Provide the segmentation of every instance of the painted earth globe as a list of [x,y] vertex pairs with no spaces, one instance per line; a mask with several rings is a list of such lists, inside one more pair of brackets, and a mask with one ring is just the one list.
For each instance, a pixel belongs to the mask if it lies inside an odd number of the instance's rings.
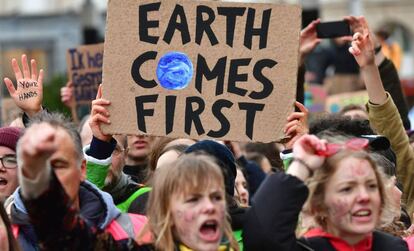
[[181,52],[172,51],[167,53],[160,58],[156,71],[157,77],[161,86],[169,90],[178,90],[183,89],[188,86],[192,78],[193,74],[193,65],[191,61],[187,55]]

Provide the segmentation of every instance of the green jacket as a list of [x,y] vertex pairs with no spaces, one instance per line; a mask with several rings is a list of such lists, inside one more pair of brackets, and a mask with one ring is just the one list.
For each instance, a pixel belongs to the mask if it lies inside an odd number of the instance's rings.
[[95,184],[98,188],[110,193],[118,209],[122,212],[127,212],[132,202],[140,196],[145,193],[149,192],[151,189],[150,187],[142,186],[132,181],[132,179],[127,175],[122,172],[120,177],[112,184],[105,186],[105,180],[109,170],[111,163],[112,159],[111,155],[109,158],[101,160],[88,155],[89,146],[85,146],[84,151],[84,155],[86,159],[87,163],[86,176],[87,180]]

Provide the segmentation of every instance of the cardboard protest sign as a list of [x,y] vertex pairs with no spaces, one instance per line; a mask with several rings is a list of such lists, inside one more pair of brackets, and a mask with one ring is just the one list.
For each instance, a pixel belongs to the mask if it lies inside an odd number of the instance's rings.
[[103,97],[111,101],[109,108],[111,125],[102,127],[106,133],[148,134],[160,136],[193,138],[197,139],[210,138],[240,141],[255,141],[268,142],[277,140],[283,137],[283,129],[288,115],[292,112],[295,98],[301,13],[299,6],[267,4],[180,0],[176,1],[126,0],[111,0],[108,7],[103,74]]
[[103,47],[104,49],[103,43],[99,44],[85,45],[75,48],[68,49],[66,56],[68,76],[69,80],[72,81],[74,88],[74,95],[77,104],[90,104],[91,101],[95,99],[98,87],[102,82]]
[[331,112],[329,113],[334,113],[338,112],[345,106],[352,104],[365,106],[369,99],[367,91],[358,91],[356,92],[352,92],[339,94],[328,96],[325,107],[326,111]]

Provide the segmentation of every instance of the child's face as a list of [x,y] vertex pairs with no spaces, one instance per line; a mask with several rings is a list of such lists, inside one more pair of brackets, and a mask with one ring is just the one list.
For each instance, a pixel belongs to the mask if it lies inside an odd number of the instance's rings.
[[213,250],[216,251],[218,248],[223,235],[225,215],[225,208],[224,189],[217,186],[210,186],[201,192],[192,192],[182,195],[173,195],[171,198],[171,205],[174,233],[175,236],[181,243],[194,250],[207,251]]

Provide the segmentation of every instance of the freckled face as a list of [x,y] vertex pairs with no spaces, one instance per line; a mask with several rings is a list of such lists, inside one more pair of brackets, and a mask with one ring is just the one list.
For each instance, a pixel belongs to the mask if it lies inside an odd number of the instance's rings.
[[175,237],[182,243],[193,250],[208,251],[217,251],[223,234],[225,215],[224,189],[218,189],[219,186],[210,186],[201,193],[192,193],[181,195],[173,195],[171,198],[171,206],[173,222],[173,230]]
[[352,157],[341,160],[338,164],[337,169],[333,175],[327,183],[325,194],[325,204],[328,208],[327,223],[328,231],[342,238],[350,237],[353,238],[363,238],[374,230],[379,219],[380,214],[381,200],[378,186],[378,182],[373,169],[368,161],[359,159]]

